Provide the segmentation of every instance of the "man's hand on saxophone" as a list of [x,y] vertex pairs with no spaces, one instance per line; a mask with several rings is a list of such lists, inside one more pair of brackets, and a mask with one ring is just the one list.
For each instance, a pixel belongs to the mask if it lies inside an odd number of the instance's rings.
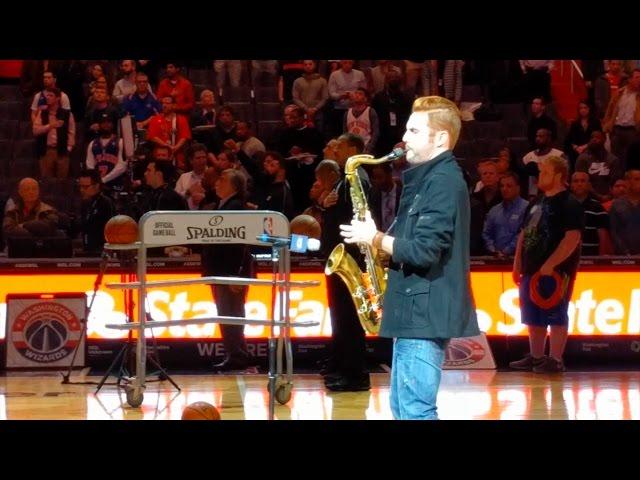
[[345,243],[365,243],[379,250],[382,250],[389,255],[393,255],[393,244],[394,238],[377,230],[375,223],[372,218],[370,211],[366,211],[364,221],[353,219],[350,225],[340,225],[341,231],[341,235],[345,238]]
[[361,221],[353,219],[350,225],[340,225],[341,230],[341,234],[345,239],[345,243],[365,243],[372,246],[374,237],[378,231],[369,211],[366,211],[365,216],[365,221]]

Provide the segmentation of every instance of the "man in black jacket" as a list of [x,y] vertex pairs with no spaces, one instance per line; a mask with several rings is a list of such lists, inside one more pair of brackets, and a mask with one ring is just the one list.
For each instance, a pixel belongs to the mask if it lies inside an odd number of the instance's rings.
[[113,201],[109,198],[102,194],[101,189],[102,184],[99,172],[95,169],[91,170],[84,170],[79,174],[78,181],[78,185],[82,199],[81,216],[81,228],[84,252],[88,256],[100,256],[105,242],[104,233],[105,224],[116,214]]
[[153,160],[148,163],[144,176],[146,184],[149,189],[145,191],[141,203],[140,216],[149,211],[162,210],[188,210],[188,206],[184,198],[177,193],[174,189],[169,186],[169,180],[172,176],[173,172],[173,166],[168,162],[162,162]]
[[297,106],[292,106],[286,114],[288,125],[283,131],[278,141],[275,149],[287,160],[287,178],[290,182],[295,205],[300,209],[306,208],[310,203],[308,193],[315,180],[315,168],[319,162],[324,145],[324,140],[322,135],[316,128],[305,125],[304,110]]
[[[254,277],[252,258],[247,245],[239,244],[211,244],[203,247],[202,254],[203,276]],[[221,331],[226,354],[222,362],[214,365],[214,370],[220,372],[234,370],[242,370],[250,366],[251,356],[248,351],[244,334],[244,325],[236,325],[220,324]],[[225,169],[215,183],[216,196],[220,199],[218,203],[205,208],[215,210],[245,210],[246,180],[240,171],[233,169]],[[244,317],[246,297],[248,290],[248,286],[228,285],[211,285],[213,295],[215,299],[218,316],[225,316]]]
[[253,180],[254,191],[251,200],[253,202],[252,207],[262,210],[268,210],[281,212],[290,220],[292,220],[296,212],[290,185],[286,178],[285,161],[283,157],[278,152],[272,151],[265,152],[263,162],[259,162],[251,158],[242,151],[238,149],[238,158],[245,169],[249,174]]
[[532,99],[531,108],[531,115],[527,127],[527,134],[531,147],[533,148],[537,147],[536,140],[537,131],[542,128],[549,130],[552,142],[555,142],[557,135],[557,122],[546,113],[546,103],[544,98],[538,97]]
[[469,277],[469,228],[470,212],[467,186],[453,153],[461,128],[460,112],[453,101],[437,96],[429,96],[415,99],[404,137],[407,161],[413,166],[402,175],[404,187],[396,220],[387,233],[379,232],[370,216],[363,222],[354,219],[350,225],[341,225],[346,243],[365,243],[390,255],[392,259],[384,301],[380,336],[394,339],[390,397],[391,409],[395,419],[437,419],[437,398],[442,368],[449,339],[478,335],[479,331]]
[[400,198],[402,193],[402,184],[400,180],[392,178],[392,168],[390,163],[383,164],[373,165],[371,171],[371,179],[372,185],[370,207],[371,213],[374,220],[379,229],[384,232],[390,227],[396,217],[400,202]]
[[377,156],[385,155],[391,151],[398,142],[400,142],[404,133],[404,128],[411,112],[412,98],[402,90],[402,74],[395,69],[391,69],[386,73],[384,89],[376,94],[373,98],[371,105],[377,114],[379,121],[379,130],[380,134],[376,146],[376,150]]
[[217,114],[215,108],[215,94],[210,90],[203,90],[200,95],[200,105],[195,109],[190,118],[190,124],[192,131],[193,138],[199,143],[204,144],[210,152],[219,153],[222,149],[222,142],[220,137],[216,128],[217,122]]
[[[327,275],[327,287],[328,301],[331,312],[332,342],[332,355],[324,371],[326,388],[335,391],[361,391],[370,389],[369,375],[366,369],[365,356],[366,352],[365,333],[360,323],[352,298],[352,294],[337,274]],[[323,201],[323,217],[322,240],[323,253],[328,256],[336,245],[342,242],[339,225],[351,222],[354,215],[349,183],[345,180],[344,167],[348,158],[364,151],[364,142],[359,136],[347,133],[338,138],[336,160],[342,169],[340,177],[333,190]],[[365,270],[363,259],[357,246],[351,245],[346,250],[359,263],[361,270]],[[367,173],[360,166],[359,175],[366,196],[369,191],[369,183]]]

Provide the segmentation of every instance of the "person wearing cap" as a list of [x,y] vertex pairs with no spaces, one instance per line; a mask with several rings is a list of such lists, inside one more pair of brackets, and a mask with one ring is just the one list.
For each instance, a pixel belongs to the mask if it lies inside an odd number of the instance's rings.
[[106,111],[99,116],[99,137],[89,143],[87,150],[86,162],[86,168],[90,170],[97,169],[103,185],[107,187],[106,191],[118,190],[122,189],[127,165],[123,158],[123,140],[115,135],[113,119]]

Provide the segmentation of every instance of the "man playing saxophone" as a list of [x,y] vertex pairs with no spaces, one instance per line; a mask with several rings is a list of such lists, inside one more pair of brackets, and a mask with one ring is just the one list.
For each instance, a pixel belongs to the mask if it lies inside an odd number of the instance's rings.
[[[366,368],[365,355],[366,351],[365,334],[358,317],[352,298],[352,293],[338,275],[326,276],[328,300],[331,313],[332,338],[331,343],[331,355],[323,371],[326,387],[333,391],[363,391],[370,389],[370,379]],[[341,168],[341,174],[332,191],[323,201],[322,249],[327,257],[342,240],[340,233],[340,225],[350,221],[354,216],[350,183],[345,179],[344,170],[347,159],[364,151],[364,143],[361,137],[350,133],[346,133],[338,138],[335,159]],[[369,187],[368,177],[364,169],[360,168],[360,178],[364,195],[368,195]],[[364,270],[364,265],[358,246],[349,246],[350,253]]]
[[397,419],[437,419],[437,396],[446,348],[450,338],[478,335],[479,331],[469,278],[469,233],[470,211],[468,191],[460,168],[452,152],[458,139],[461,127],[460,112],[453,102],[438,96],[416,98],[403,139],[411,168],[403,173],[404,187],[396,220],[386,233],[378,232],[369,213],[364,221],[353,220],[351,224],[340,225],[346,243],[363,242],[392,255],[384,298],[380,336],[394,339],[390,400],[393,416]]

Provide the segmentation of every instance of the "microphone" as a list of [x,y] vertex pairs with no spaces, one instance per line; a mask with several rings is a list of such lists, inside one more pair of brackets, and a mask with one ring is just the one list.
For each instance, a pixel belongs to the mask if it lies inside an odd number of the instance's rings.
[[290,238],[273,236],[264,233],[257,236],[256,239],[262,242],[268,243],[279,246],[288,245],[291,251],[297,253],[305,253],[308,251],[318,251],[320,248],[320,241],[314,238],[310,238],[304,235],[292,234]]

